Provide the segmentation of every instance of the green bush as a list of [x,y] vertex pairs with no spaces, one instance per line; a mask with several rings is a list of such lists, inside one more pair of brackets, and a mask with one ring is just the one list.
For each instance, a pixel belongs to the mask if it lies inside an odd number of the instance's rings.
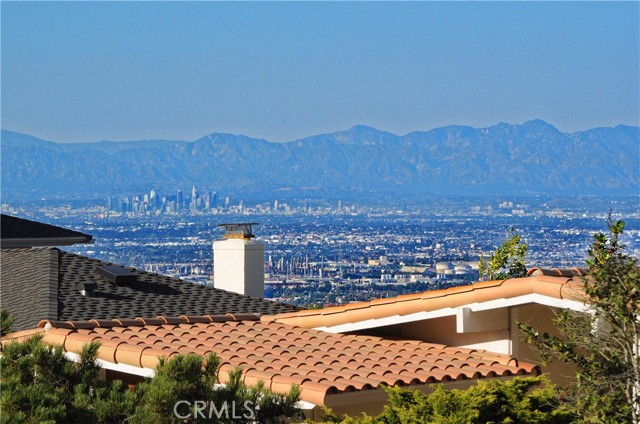
[[111,384],[97,380],[99,368],[94,362],[99,344],[95,343],[86,345],[81,352],[79,362],[71,362],[67,360],[61,347],[51,347],[41,343],[41,337],[36,336],[24,342],[7,344],[0,361],[1,378],[0,405],[2,411],[0,422],[5,423],[76,423],[81,422],[104,423],[119,423],[132,413],[136,395],[119,382]]
[[[263,385],[248,388],[242,381],[240,368],[230,373],[230,382],[225,385],[216,385],[219,360],[214,354],[205,359],[197,355],[176,356],[167,361],[161,360],[156,371],[156,376],[143,382],[133,391],[120,381],[105,382],[98,379],[99,367],[95,361],[99,343],[92,343],[84,346],[78,362],[71,362],[66,359],[62,348],[43,344],[39,335],[26,341],[9,343],[0,358],[0,393],[1,423],[41,423],[45,424],[68,423],[143,423],[156,424],[189,422],[226,423],[244,424],[254,422],[269,424],[284,422],[300,413],[296,405],[299,399],[299,389],[294,385],[288,394],[276,394],[265,389]],[[197,411],[198,402],[207,402],[207,408]],[[217,408],[210,412],[211,404]]]
[[387,388],[389,399],[382,413],[375,417],[364,415],[358,418],[348,417],[340,418],[330,412],[324,416],[325,423],[360,424],[487,424],[491,423],[556,424],[573,422],[576,417],[565,405],[556,386],[550,383],[546,377],[517,377],[509,381],[493,380],[481,380],[475,385],[465,390],[447,389],[442,385],[438,385],[433,393],[425,394],[417,390],[411,390],[395,387]]

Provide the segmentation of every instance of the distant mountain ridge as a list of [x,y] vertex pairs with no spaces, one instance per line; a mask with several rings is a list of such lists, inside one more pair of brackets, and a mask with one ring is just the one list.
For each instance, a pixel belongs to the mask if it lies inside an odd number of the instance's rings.
[[214,133],[194,141],[149,140],[145,141],[81,143],[57,143],[5,130],[1,134],[2,191],[4,197],[75,194],[79,196],[144,191],[154,186],[167,191],[196,185],[214,190],[253,193],[282,190],[297,191],[311,197],[315,194],[336,191],[360,193],[395,193],[404,195],[533,194],[638,194],[640,185],[640,128],[621,125],[611,128],[600,128],[565,134],[544,121],[534,120],[518,125],[501,123],[487,128],[448,126],[401,136],[360,125],[339,132],[317,135],[285,143],[276,143],[239,135]]

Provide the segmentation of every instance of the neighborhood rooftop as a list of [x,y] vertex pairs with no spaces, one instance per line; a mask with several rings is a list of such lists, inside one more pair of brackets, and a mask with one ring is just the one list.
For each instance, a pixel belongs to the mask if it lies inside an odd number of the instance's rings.
[[78,243],[89,243],[94,238],[90,235],[57,226],[52,225],[4,214],[0,214],[0,220],[1,248],[9,248],[39,246],[51,246],[72,245]]
[[[275,314],[298,310],[293,306],[243,295],[187,282],[179,279],[128,267],[120,266],[53,248],[2,249],[1,285],[2,289],[1,307],[9,309],[14,318],[14,329],[18,330],[35,327],[41,319],[66,320],[76,320],[122,318],[164,315],[168,316],[237,313]],[[121,270],[120,276],[127,276],[122,283],[111,277],[115,269]]]
[[439,290],[433,290],[424,292],[324,308],[298,311],[264,318],[288,324],[337,332],[354,331],[411,321],[423,320],[458,313],[462,307],[476,307],[480,309],[504,307],[518,304],[537,303],[558,307],[566,307],[578,310],[584,310],[583,278],[587,275],[587,270],[582,268],[562,269],[551,269],[531,268],[528,277],[482,282]]
[[130,374],[136,368],[139,375],[152,375],[160,357],[169,358],[177,354],[195,354],[205,356],[215,352],[221,361],[218,377],[221,383],[227,382],[229,371],[241,366],[245,383],[252,385],[261,380],[272,390],[285,393],[293,382],[302,388],[302,400],[318,405],[325,405],[329,397],[347,392],[369,391],[385,385],[411,385],[502,376],[537,374],[541,371],[535,364],[520,362],[512,357],[476,349],[468,349],[412,340],[403,340],[371,336],[335,334],[268,321],[261,321],[257,315],[243,314],[169,317],[103,320],[72,322],[42,321],[39,326],[46,342],[63,346],[65,351],[78,354],[84,344],[94,341],[101,342],[97,357],[113,369],[126,368]]

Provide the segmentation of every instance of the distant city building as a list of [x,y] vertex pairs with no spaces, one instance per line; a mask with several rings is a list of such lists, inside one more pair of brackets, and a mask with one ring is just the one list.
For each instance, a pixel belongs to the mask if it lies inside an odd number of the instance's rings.
[[190,206],[190,210],[192,211],[196,211],[198,203],[197,204],[198,196],[198,192],[196,187],[195,184],[192,188],[191,199]]

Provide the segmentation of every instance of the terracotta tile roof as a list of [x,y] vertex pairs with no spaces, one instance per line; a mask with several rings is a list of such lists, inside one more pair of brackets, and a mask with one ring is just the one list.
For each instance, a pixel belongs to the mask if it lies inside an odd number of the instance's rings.
[[41,334],[45,332],[44,328],[36,327],[38,328],[33,328],[25,330],[18,331],[12,332],[8,334],[2,336],[1,342],[2,346],[4,346],[9,343],[14,342],[21,342],[31,338],[32,337],[37,334]]
[[71,245],[77,243],[87,243],[91,241],[93,236],[72,230],[39,222],[13,216],[2,214],[0,216],[0,243],[3,248],[27,247],[36,246],[50,246]]
[[528,277],[482,282],[440,290],[434,290],[425,292],[325,308],[321,309],[305,310],[289,313],[283,313],[273,316],[263,316],[262,320],[270,320],[310,328],[329,327],[396,316],[402,316],[422,312],[428,312],[451,308],[456,308],[476,303],[536,294],[562,300],[583,301],[583,278],[587,276],[587,270],[582,268],[564,269],[552,269],[532,268]]
[[273,391],[286,392],[292,383],[298,384],[302,390],[301,399],[322,406],[328,394],[374,389],[382,385],[406,385],[488,377],[540,373],[539,367],[533,364],[519,362],[514,358],[481,350],[475,350],[409,340],[397,340],[370,336],[335,334],[273,322],[260,321],[257,315],[228,315],[222,316],[184,316],[177,318],[168,318],[124,320],[95,320],[80,322],[42,321],[38,326],[46,329],[44,342],[62,345],[66,351],[78,353],[84,344],[96,340],[102,342],[98,354],[100,359],[113,363],[155,369],[160,355],[169,358],[174,355],[191,353],[204,356],[214,351],[221,360],[218,378],[222,384],[228,381],[227,372],[239,366],[243,368],[244,381],[251,386],[261,380]]
[[[35,327],[41,319],[66,320],[77,320],[123,318],[164,315],[168,316],[237,313],[274,314],[298,310],[294,306],[246,296],[222,290],[195,285],[179,279],[126,267],[135,277],[135,281],[122,284],[114,284],[97,272],[95,268],[111,264],[106,262],[70,253],[54,248],[18,248],[1,250],[0,307],[7,309],[14,318],[14,329],[18,330]],[[89,296],[82,295],[80,290],[91,286],[94,292]]]

